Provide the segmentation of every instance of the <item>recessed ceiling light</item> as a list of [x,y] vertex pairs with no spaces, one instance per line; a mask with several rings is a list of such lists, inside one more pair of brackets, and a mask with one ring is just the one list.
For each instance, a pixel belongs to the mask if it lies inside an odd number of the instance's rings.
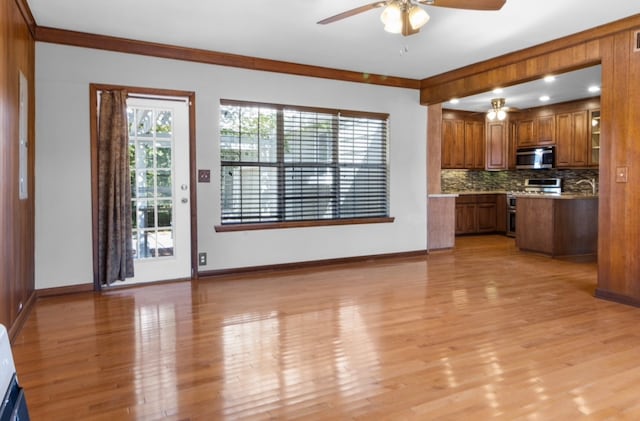
[[459,99],[455,98],[451,99],[449,102],[452,104],[457,104],[459,103]]
[[598,86],[590,86],[588,89],[588,91],[594,93],[594,92],[598,92],[600,91],[600,87]]
[[539,100],[543,102],[549,101],[550,99],[551,98],[547,95],[542,95],[544,96],[539,97]]
[[550,83],[554,81],[555,81],[555,76],[551,75],[547,75],[549,76],[545,76],[544,79],[545,82]]
[[493,91],[494,94],[499,94],[503,93],[503,89],[501,88],[495,88]]

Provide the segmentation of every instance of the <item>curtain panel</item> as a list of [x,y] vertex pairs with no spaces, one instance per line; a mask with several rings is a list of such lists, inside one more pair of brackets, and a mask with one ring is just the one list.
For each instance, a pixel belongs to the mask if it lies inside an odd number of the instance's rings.
[[99,285],[103,286],[119,280],[123,281],[134,276],[132,244],[131,193],[131,186],[128,151],[129,145],[127,115],[127,92],[123,90],[101,91],[98,118],[98,265]]

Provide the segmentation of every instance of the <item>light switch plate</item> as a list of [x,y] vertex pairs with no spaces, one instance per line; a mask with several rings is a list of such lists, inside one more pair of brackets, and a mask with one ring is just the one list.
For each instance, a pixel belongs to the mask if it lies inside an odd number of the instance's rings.
[[621,183],[626,183],[628,180],[628,167],[617,167],[616,170],[616,182]]

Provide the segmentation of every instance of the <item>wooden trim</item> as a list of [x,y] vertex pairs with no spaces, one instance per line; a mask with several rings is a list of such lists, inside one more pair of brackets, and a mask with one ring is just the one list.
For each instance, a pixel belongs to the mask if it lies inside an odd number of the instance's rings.
[[271,265],[255,266],[227,269],[203,271],[199,272],[199,279],[208,278],[215,278],[260,273],[289,271],[322,266],[347,264],[368,261],[377,261],[386,259],[401,258],[422,258],[429,253],[427,250],[416,250],[414,251],[393,253],[339,258],[297,262]]
[[636,307],[640,307],[640,300],[635,298],[610,291],[600,288],[596,288],[594,295],[597,298],[618,303],[632,306]]
[[279,61],[239,55],[233,54],[154,43],[66,30],[37,26],[35,30],[35,41],[46,42],[88,48],[187,61],[255,70],[352,82],[403,88],[420,89],[420,80],[373,74]]
[[37,297],[36,291],[32,291],[28,298],[24,304],[22,309],[17,315],[17,316],[11,325],[7,327],[10,341],[13,341],[21,330],[24,324],[31,312],[35,304]]
[[198,248],[197,237],[197,180],[196,157],[196,115],[195,107],[196,101],[195,92],[187,91],[141,87],[136,87],[117,85],[92,83],[89,87],[90,93],[90,131],[92,203],[92,235],[93,257],[93,283],[95,291],[100,291],[102,287],[99,283],[98,270],[97,240],[98,236],[97,228],[98,212],[97,181],[97,155],[98,149],[97,144],[98,136],[97,93],[102,90],[119,89],[124,89],[130,94],[171,97],[182,97],[187,99],[189,104],[189,146],[190,198],[190,214],[191,222],[190,226],[191,236],[191,276],[197,276],[197,252]]
[[73,285],[69,286],[49,288],[36,290],[37,298],[44,298],[63,295],[67,295],[79,293],[94,292],[94,287],[93,283],[87,283],[85,284]]
[[90,97],[90,148],[91,170],[91,191],[92,213],[92,255],[93,285],[95,290],[99,291],[101,287],[99,281],[98,250],[97,244],[98,240],[98,170],[97,166],[98,160],[98,116],[97,109],[98,105],[97,92],[106,88],[95,85],[90,85],[89,93]]
[[425,79],[421,81],[420,103],[426,105],[444,102],[453,97],[462,97],[485,92],[499,86],[504,87],[533,80],[546,74],[561,73],[598,64],[602,61],[601,41],[610,35],[626,31],[640,25],[640,14],[549,42],[498,57]]
[[35,38],[35,35],[37,26],[34,18],[30,8],[26,0],[14,0],[19,10],[22,15],[32,37]]
[[393,223],[396,217],[379,217],[377,218],[362,218],[342,219],[322,220],[285,222],[241,224],[217,225],[214,227],[216,232],[227,232],[244,231],[295,228],[300,228],[324,226],[345,225],[370,224],[379,223]]

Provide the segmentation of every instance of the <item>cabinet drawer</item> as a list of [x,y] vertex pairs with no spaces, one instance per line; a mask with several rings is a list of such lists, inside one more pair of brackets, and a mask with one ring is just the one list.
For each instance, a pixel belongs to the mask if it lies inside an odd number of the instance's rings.
[[456,204],[463,204],[476,203],[476,195],[471,194],[469,195],[459,195],[456,199]]

